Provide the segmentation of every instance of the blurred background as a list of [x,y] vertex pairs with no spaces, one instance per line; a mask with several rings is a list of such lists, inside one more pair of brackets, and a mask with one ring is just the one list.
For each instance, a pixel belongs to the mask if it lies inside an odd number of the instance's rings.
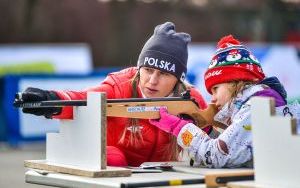
[[0,169],[0,187],[40,187],[39,185],[25,184],[24,175],[23,161],[27,159],[45,159],[45,133],[58,130],[57,122],[22,114],[11,106],[16,92],[23,91],[26,87],[31,86],[47,89],[82,89],[86,87],[99,84],[109,72],[119,70],[124,67],[135,66],[140,51],[147,39],[151,36],[156,25],[169,21],[175,22],[177,32],[186,32],[192,35],[192,42],[189,49],[188,81],[197,86],[209,102],[210,98],[203,85],[203,74],[215,49],[216,42],[224,35],[232,34],[241,41],[246,43],[260,61],[266,74],[278,76],[285,85],[289,95],[289,102],[300,101],[300,0],[153,0],[0,0]]

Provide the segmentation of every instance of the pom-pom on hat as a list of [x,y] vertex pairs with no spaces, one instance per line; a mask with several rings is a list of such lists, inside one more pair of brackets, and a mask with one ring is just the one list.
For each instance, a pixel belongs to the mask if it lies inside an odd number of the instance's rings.
[[187,70],[188,48],[187,49],[188,44],[191,40],[190,34],[179,32],[181,33],[175,32],[175,25],[171,22],[166,22],[166,23],[156,26],[153,34],[148,40],[145,44],[139,56],[137,65],[139,68],[144,66],[158,69],[161,71],[169,73],[174,75],[177,79],[182,81],[185,79]]
[[211,61],[207,71],[206,71],[204,75],[205,85],[207,90],[211,95],[211,89],[214,85],[234,81],[241,81],[239,80],[258,82],[262,80],[265,76],[259,62],[253,54],[243,45],[236,39],[231,35],[229,35],[224,37],[218,42],[217,46],[217,50]]

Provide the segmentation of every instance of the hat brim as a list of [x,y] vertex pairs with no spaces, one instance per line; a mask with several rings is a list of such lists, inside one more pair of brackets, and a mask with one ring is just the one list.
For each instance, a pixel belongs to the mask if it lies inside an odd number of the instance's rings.
[[205,85],[208,92],[208,93],[212,94],[211,89],[213,86],[218,84],[235,81],[247,81],[258,82],[262,80],[265,76],[263,72],[262,71],[261,67],[258,66],[253,64],[250,68],[249,65],[226,66],[222,66],[209,69],[208,69],[204,75]]

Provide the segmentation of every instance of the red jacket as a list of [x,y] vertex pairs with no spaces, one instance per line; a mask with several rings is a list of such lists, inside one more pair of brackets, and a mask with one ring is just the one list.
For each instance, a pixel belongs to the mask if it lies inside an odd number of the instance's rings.
[[[128,125],[128,118],[108,117],[107,122],[107,145],[116,147],[122,152],[124,155],[129,166],[138,166],[142,163],[148,161],[169,161],[170,159],[165,154],[168,149],[173,150],[169,146],[171,136],[163,131],[150,124],[147,120],[139,120],[139,130],[141,131],[143,142],[135,146],[128,144],[131,128],[125,126]],[[106,92],[108,99],[119,98],[132,98],[132,90],[131,81],[136,73],[137,69],[133,67],[119,71],[121,72],[110,73],[100,85],[80,92],[69,91],[63,92],[58,90],[57,93],[62,100],[74,100],[85,99],[88,91]],[[191,91],[191,95],[196,101],[202,109],[206,108],[207,106],[203,98],[199,92],[192,88]],[[72,119],[73,114],[72,107],[64,107],[61,114],[54,118],[68,119]],[[125,142],[121,143],[119,142],[125,127],[127,130],[125,136]],[[141,92],[138,90],[138,97],[142,98]],[[109,155],[108,158],[108,166],[109,162]]]

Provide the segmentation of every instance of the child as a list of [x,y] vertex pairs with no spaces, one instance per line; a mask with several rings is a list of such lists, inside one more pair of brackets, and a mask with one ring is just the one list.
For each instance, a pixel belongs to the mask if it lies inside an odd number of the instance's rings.
[[207,90],[212,96],[212,102],[216,104],[219,110],[214,119],[228,126],[226,130],[215,139],[210,138],[206,133],[192,123],[186,121],[172,115],[168,114],[166,109],[160,109],[161,118],[158,120],[150,120],[150,123],[160,128],[177,136],[177,141],[180,146],[186,149],[191,157],[202,166],[213,168],[230,167],[253,167],[252,140],[250,113],[250,104],[249,99],[253,96],[260,96],[273,97],[277,107],[286,105],[286,91],[276,77],[266,78],[258,61],[251,52],[230,35],[221,39],[218,44],[216,53],[213,57],[204,77]]

